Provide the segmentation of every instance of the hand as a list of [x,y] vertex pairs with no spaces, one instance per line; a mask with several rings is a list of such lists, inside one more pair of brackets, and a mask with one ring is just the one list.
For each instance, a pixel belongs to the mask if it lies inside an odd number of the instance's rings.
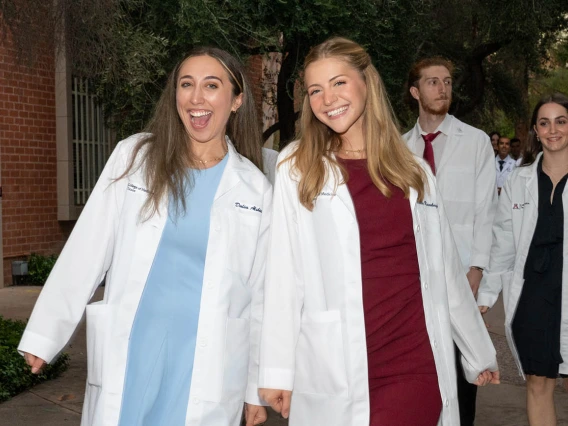
[[478,306],[479,310],[482,315],[488,312],[489,308],[488,306]]
[[37,374],[41,373],[41,371],[46,364],[46,362],[42,359],[31,354],[26,352],[24,352],[24,357],[27,364],[31,367],[31,371],[33,374]]
[[475,268],[470,268],[466,276],[468,280],[470,287],[475,298],[477,299],[477,295],[480,284],[482,277],[482,271],[479,270]]
[[290,406],[291,402],[291,396],[292,392],[286,390],[268,389],[264,389],[260,388],[259,391],[259,396],[270,405],[272,409],[279,413],[286,419],[289,417]]
[[264,423],[267,419],[267,412],[265,407],[245,403],[245,412],[246,426],[251,426],[258,425]]
[[478,386],[484,386],[488,384],[499,384],[500,382],[500,376],[499,371],[493,371],[485,370],[485,371],[481,373],[473,384],[474,384]]

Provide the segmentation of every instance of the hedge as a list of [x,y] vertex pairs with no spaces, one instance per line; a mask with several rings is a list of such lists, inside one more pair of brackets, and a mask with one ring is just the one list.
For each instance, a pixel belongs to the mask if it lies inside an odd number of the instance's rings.
[[67,369],[69,362],[69,356],[63,352],[56,362],[45,367],[42,373],[38,375],[32,374],[24,359],[17,351],[17,346],[25,328],[25,322],[21,321],[5,319],[0,315],[0,402],[6,401],[17,394],[39,383],[58,377],[61,373]]

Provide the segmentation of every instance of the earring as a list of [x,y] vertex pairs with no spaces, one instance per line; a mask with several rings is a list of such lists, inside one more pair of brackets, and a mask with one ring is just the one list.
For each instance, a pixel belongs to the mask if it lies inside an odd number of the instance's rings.
[[538,135],[537,134],[536,138],[539,143],[540,141],[540,139]]

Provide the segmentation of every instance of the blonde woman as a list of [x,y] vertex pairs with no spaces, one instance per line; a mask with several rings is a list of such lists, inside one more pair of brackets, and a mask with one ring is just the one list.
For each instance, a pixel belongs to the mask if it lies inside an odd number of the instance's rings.
[[456,426],[459,422],[455,383],[454,340],[461,350],[468,380],[479,385],[499,382],[495,352],[466,279],[430,169],[406,148],[396,125],[381,79],[364,48],[347,39],[333,38],[312,49],[305,61],[305,96],[302,113],[300,139],[281,153],[277,171],[265,293],[265,311],[261,345],[260,396],[285,417],[290,416],[290,425]]
[[[265,255],[273,188],[262,173],[261,141],[253,98],[243,66],[227,52],[214,48],[197,48],[176,65],[171,74],[146,133],[135,135],[119,143],[109,160],[37,302],[19,347],[35,374],[65,347],[85,311],[87,319],[88,376],[81,426],[238,426],[245,400],[247,404],[247,426],[263,422],[267,415],[258,398],[257,379]],[[90,298],[106,275],[104,301],[88,304]]]

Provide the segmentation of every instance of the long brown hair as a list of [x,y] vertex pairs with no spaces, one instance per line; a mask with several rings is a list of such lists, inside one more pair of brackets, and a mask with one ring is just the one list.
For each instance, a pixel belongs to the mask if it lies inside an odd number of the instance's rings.
[[[403,190],[408,199],[411,187],[417,191],[419,201],[423,201],[425,185],[427,181],[425,174],[402,139],[383,83],[367,52],[359,44],[344,38],[334,37],[311,49],[305,60],[304,70],[313,62],[326,58],[336,58],[342,60],[359,71],[367,86],[367,96],[363,119],[368,171],[374,184],[385,196],[390,197],[391,193],[386,181]],[[345,170],[335,159],[332,153],[341,147],[341,137],[317,119],[311,109],[308,94],[305,94],[303,103],[298,147],[289,158],[299,175],[298,194],[301,202],[307,209],[313,210],[315,197],[320,193],[327,179],[326,162],[330,167],[338,183],[341,175],[346,182],[348,178]]]
[[561,105],[568,111],[568,96],[560,92],[555,92],[541,98],[534,108],[530,124],[530,127],[527,138],[526,148],[523,154],[522,166],[529,165],[535,161],[536,157],[542,150],[542,143],[538,140],[537,135],[534,129],[536,125],[539,110],[544,105],[550,103],[555,103]]
[[135,147],[127,169],[119,179],[124,177],[143,165],[145,182],[150,193],[141,211],[141,217],[147,219],[159,210],[160,203],[166,195],[171,197],[175,207],[173,212],[175,216],[186,210],[185,190],[193,184],[192,174],[187,172],[197,168],[198,164],[191,154],[188,134],[179,116],[176,105],[176,89],[181,66],[189,58],[199,56],[209,56],[217,60],[227,72],[235,97],[243,93],[242,103],[237,112],[230,115],[227,125],[226,132],[238,153],[245,157],[262,170],[262,136],[252,93],[243,65],[226,51],[212,47],[199,47],[194,49],[179,62],[169,76],[164,90],[156,106],[155,111],[145,130],[149,134],[140,140]]

